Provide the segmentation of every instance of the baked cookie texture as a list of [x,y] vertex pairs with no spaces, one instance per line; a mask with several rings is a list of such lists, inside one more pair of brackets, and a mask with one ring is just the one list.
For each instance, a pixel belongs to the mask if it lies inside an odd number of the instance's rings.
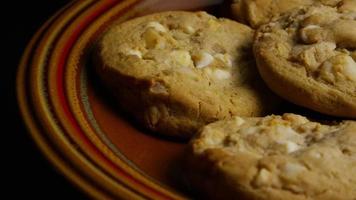
[[356,23],[356,1],[353,1],[349,4],[341,4],[337,7],[325,6],[316,6],[304,8],[292,12],[282,17],[278,20],[260,27],[256,34],[254,45],[254,51],[259,70],[262,77],[270,88],[282,97],[294,103],[325,114],[344,117],[356,118]]
[[332,125],[325,125],[310,121],[303,116],[292,114],[285,114],[281,116],[272,115],[262,118],[246,118],[236,117],[229,120],[222,120],[203,127],[190,143],[185,173],[190,187],[195,187],[206,199],[240,199],[267,200],[271,199],[278,200],[312,200],[355,200],[356,193],[356,121],[345,121]]
[[277,101],[259,76],[252,53],[252,44],[254,31],[249,27],[227,19],[219,19],[204,12],[191,12],[175,11],[154,14],[137,18],[123,23],[111,26],[98,42],[95,51],[95,60],[97,72],[115,94],[121,107],[131,114],[152,131],[163,134],[185,138],[189,138],[201,126],[207,123],[234,115],[247,116],[259,116],[274,108]]
[[356,2],[353,0],[234,0],[231,6],[234,18],[241,22],[248,24],[253,27],[256,28],[274,19],[279,17],[280,15],[302,6],[319,5],[332,6],[347,7],[356,6]]

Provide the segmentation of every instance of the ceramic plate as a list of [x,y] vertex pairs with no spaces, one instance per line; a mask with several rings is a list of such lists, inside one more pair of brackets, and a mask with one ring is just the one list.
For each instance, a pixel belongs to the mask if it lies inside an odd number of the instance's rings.
[[213,8],[221,1],[217,0],[178,0],[174,1],[158,0],[129,0],[125,1],[103,0],[73,1],[47,21],[33,38],[24,54],[19,70],[17,82],[19,102],[23,117],[33,138],[50,161],[72,181],[89,194],[96,198],[157,199],[180,199],[189,198],[189,194],[176,183],[174,176],[177,159],[182,155],[186,142],[157,137],[142,129],[119,110],[111,100],[111,96],[106,93],[92,69],[90,58],[91,47],[100,34],[114,21],[123,21],[138,16],[165,10],[197,10],[209,7]]

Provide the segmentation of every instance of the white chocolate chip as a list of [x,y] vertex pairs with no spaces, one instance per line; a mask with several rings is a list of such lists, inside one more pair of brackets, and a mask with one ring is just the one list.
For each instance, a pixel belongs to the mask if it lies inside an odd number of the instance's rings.
[[238,116],[236,116],[233,118],[237,126],[240,126],[245,123],[245,120],[242,118]]
[[320,26],[316,25],[308,25],[302,29],[306,31],[313,29],[322,28]]
[[217,145],[217,144],[222,142],[223,136],[222,137],[223,133],[221,131],[217,131],[208,126],[206,128],[205,126],[203,132],[206,134],[203,141],[206,145],[211,146]]
[[322,43],[321,43],[319,48],[323,49],[324,48],[328,50],[335,50],[337,46],[336,45],[335,43],[331,42],[324,42]]
[[293,48],[292,55],[300,62],[306,65],[307,69],[308,69],[312,71],[316,70],[320,65],[322,63],[326,60],[335,55],[335,52],[336,44],[331,42],[321,42],[316,44],[310,45],[304,45]]
[[283,151],[287,153],[291,153],[296,151],[301,148],[300,147],[298,144],[297,144],[291,141],[281,141],[276,143],[280,144],[279,145],[283,147]]
[[271,178],[271,174],[267,169],[263,168],[258,172],[257,178],[256,176],[254,183],[254,184],[259,187],[262,186],[268,185],[270,182]]
[[178,68],[177,71],[182,74],[187,75],[194,77],[196,76],[196,74],[191,67],[180,67],[182,68]]
[[191,34],[195,32],[195,30],[192,26],[188,25],[184,26],[183,27],[183,31],[186,33]]
[[142,54],[139,50],[135,50],[131,49],[127,51],[126,54],[127,55],[137,56],[138,58],[142,58]]
[[[312,42],[310,41],[314,39],[313,38],[316,33],[316,31],[320,30],[321,28],[320,26],[314,25],[309,25],[307,26],[302,29],[301,30],[301,39],[305,42]],[[320,35],[319,33],[318,35]],[[316,42],[315,40],[314,42]]]
[[220,24],[221,23],[217,23],[219,22],[215,19],[212,18],[208,20],[208,23],[209,27],[213,29],[214,30],[216,30]]
[[166,86],[159,82],[155,82],[150,88],[150,90],[152,93],[159,94],[165,94],[165,95],[169,94],[168,92],[168,88],[167,90]]
[[198,54],[193,56],[194,64],[196,68],[203,68],[207,66],[213,62],[214,60],[213,56],[210,54],[205,52],[201,52]]
[[307,170],[306,169],[305,167],[297,163],[286,163],[283,168],[283,172],[288,176],[293,176],[297,175],[303,171]]
[[334,76],[338,73],[342,74],[349,79],[356,82],[356,64],[352,57],[349,56],[344,54],[342,54],[333,57],[323,63],[320,68],[321,74],[324,78],[330,76],[330,75]]
[[355,81],[356,83],[356,64],[354,60],[349,56],[346,56],[345,59],[344,69],[344,73],[349,79]]
[[309,154],[311,157],[316,158],[318,159],[322,157],[322,154],[319,152],[315,151],[311,151]]
[[214,57],[218,60],[222,61],[225,65],[227,67],[231,68],[232,66],[232,60],[230,55],[229,54],[225,54],[217,53],[219,54],[215,54]]
[[209,146],[213,146],[216,145],[216,141],[212,138],[207,137],[207,139],[206,137],[204,141],[205,143],[205,144]]
[[155,48],[157,49],[161,49],[165,48],[166,42],[163,37],[159,35],[159,33],[151,29],[147,29],[143,34],[143,37],[145,41],[146,45],[147,48],[151,49]]
[[223,80],[230,78],[231,76],[230,72],[225,70],[217,69],[214,71],[214,75],[216,79]]
[[271,33],[263,33],[263,37],[265,38],[269,38],[273,36],[272,35]]
[[188,51],[180,50],[175,50],[170,53],[170,55],[175,62],[182,66],[189,66],[193,64],[190,54]]
[[331,62],[327,61],[325,61],[321,67],[322,71],[329,73],[332,73],[333,72],[332,68],[333,70],[333,64]]
[[278,125],[276,127],[276,135],[277,133],[280,137],[280,140],[289,140],[287,141],[291,140],[295,141],[300,139],[302,136],[299,135],[295,130],[288,126],[284,126]]
[[261,131],[260,127],[255,126],[251,126],[251,127],[244,128],[241,130],[240,131],[241,134],[245,135],[256,134],[260,133],[260,129]]
[[161,113],[157,107],[155,106],[151,106],[150,108],[149,106],[147,113],[146,111],[146,116],[149,121],[150,124],[155,125],[159,122],[159,120],[161,117]]
[[149,22],[146,27],[147,28],[152,28],[160,32],[165,32],[167,31],[165,27],[161,24],[159,22],[153,21],[151,22]]

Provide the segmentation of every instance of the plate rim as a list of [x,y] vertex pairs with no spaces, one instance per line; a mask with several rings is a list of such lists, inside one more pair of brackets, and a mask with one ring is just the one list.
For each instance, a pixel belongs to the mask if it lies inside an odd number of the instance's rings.
[[[52,164],[56,168],[67,178],[86,193],[94,198],[105,199],[114,196],[113,194],[108,194],[104,188],[100,189],[94,186],[89,179],[93,177],[87,177],[82,174],[78,174],[79,167],[74,167],[72,163],[68,163],[68,159],[66,159],[68,152],[65,152],[56,145],[53,142],[46,134],[53,134],[51,133],[47,133],[43,130],[50,128],[45,126],[50,126],[49,124],[45,124],[41,121],[39,111],[35,108],[37,104],[33,102],[36,91],[32,87],[28,87],[34,83],[33,77],[29,76],[28,71],[31,71],[30,66],[33,66],[33,54],[38,51],[39,47],[43,41],[43,36],[50,33],[52,29],[56,26],[55,22],[59,20],[60,17],[69,13],[74,12],[73,10],[76,6],[80,6],[81,2],[79,1],[72,1],[60,10],[49,19],[45,23],[34,35],[25,49],[18,68],[16,80],[17,99],[23,121],[24,121],[29,134],[32,138],[40,150]],[[118,193],[119,193],[118,197],[128,199],[141,199],[145,196],[139,196],[136,192],[129,189],[124,185],[119,184],[115,189],[119,189]],[[122,1],[108,0],[105,2],[111,2],[116,3],[127,2],[129,1]],[[138,2],[141,0],[131,0],[131,2]],[[92,0],[93,6],[95,1]]]

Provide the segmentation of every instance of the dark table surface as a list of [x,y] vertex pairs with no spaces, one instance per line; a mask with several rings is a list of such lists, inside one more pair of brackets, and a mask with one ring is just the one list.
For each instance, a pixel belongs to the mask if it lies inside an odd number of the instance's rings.
[[60,8],[69,2],[69,0],[35,0],[33,1],[6,1],[2,4],[1,15],[2,35],[1,40],[2,48],[2,63],[0,75],[0,93],[3,107],[5,107],[5,115],[2,115],[2,127],[1,131],[3,136],[2,141],[2,154],[6,157],[1,162],[3,167],[1,178],[1,182],[6,184],[4,189],[2,185],[1,199],[87,199],[89,198],[85,195],[52,166],[46,159],[33,142],[26,129],[19,114],[16,97],[16,85],[15,80],[18,63],[26,45],[29,41],[37,29],[53,14]]

